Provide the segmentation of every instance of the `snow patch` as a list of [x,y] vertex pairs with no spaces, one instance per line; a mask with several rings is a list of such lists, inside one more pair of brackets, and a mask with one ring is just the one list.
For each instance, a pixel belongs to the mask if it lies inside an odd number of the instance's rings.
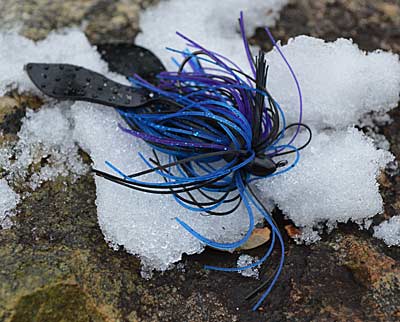
[[[243,208],[231,215],[219,217],[215,216],[205,216],[199,213],[191,212],[176,203],[172,197],[167,195],[157,195],[139,192],[116,184],[96,176],[98,221],[106,239],[114,244],[123,245],[128,252],[139,255],[146,270],[155,268],[161,270],[169,268],[172,263],[180,260],[183,253],[190,254],[201,252],[205,247],[199,241],[186,231],[176,222],[175,216],[187,222],[200,233],[214,240],[222,242],[232,242],[241,238],[243,233],[248,228],[248,218]],[[75,125],[74,138],[91,156],[95,168],[104,171],[111,171],[103,162],[108,161],[120,168],[127,173],[133,173],[143,170],[146,166],[140,158],[138,152],[151,156],[151,149],[147,144],[124,133],[118,127],[118,123],[122,121],[115,110],[99,105],[77,102],[72,107],[72,114]],[[146,179],[156,181],[160,179],[155,173]]]
[[96,50],[96,48],[91,46],[85,35],[80,31],[76,29],[68,29],[63,31],[52,32],[46,39],[36,42],[23,37],[14,32],[6,32],[0,33],[0,96],[13,89],[18,89],[19,92],[29,91],[41,95],[41,93],[32,83],[23,68],[28,62],[41,63],[66,63],[80,65],[106,75],[111,78],[117,81],[126,83],[125,78],[108,72],[108,68],[106,63],[100,59],[100,55]]
[[5,228],[9,228],[11,224],[10,218],[14,213],[14,209],[17,205],[19,203],[20,199],[19,195],[12,190],[5,179],[0,179],[0,227]]
[[[72,139],[72,126],[68,118],[69,108],[69,103],[60,103],[58,104],[51,104],[43,106],[39,111],[27,110],[26,117],[23,119],[21,129],[18,134],[19,139],[17,143],[3,147],[0,151],[0,166],[7,174],[5,177],[8,182],[26,187],[25,191],[36,190],[43,182],[52,180],[59,176],[69,176],[74,180],[89,170],[88,166],[83,163],[78,152],[78,147]],[[38,169],[33,172],[33,168]]]
[[[251,255],[244,254],[240,255],[237,261],[237,266],[238,268],[247,266],[252,264],[258,261],[259,259],[260,258],[249,256]],[[238,272],[242,275],[246,277],[251,277],[257,279],[259,279],[259,266],[254,266],[256,267],[249,268]]]
[[257,185],[261,192],[263,198],[271,198],[288,217],[293,220],[295,224],[301,227],[312,227],[321,222],[325,223],[329,226],[339,222],[355,221],[367,219],[383,211],[383,204],[376,177],[389,161],[395,159],[389,152],[382,150],[377,150],[370,139],[354,128],[350,128],[345,131],[328,131],[314,134],[311,144],[301,154],[300,161],[296,167],[288,172],[268,180],[261,180]]
[[175,1],[169,0],[159,2],[156,6],[148,8],[140,14],[140,25],[142,32],[136,38],[135,43],[151,50],[161,59],[168,69],[176,69],[176,65],[171,60],[172,54],[166,51],[166,47],[182,50],[186,45],[185,41],[175,35],[177,31],[212,50],[224,55],[238,64],[243,68],[248,69],[248,63],[244,52],[237,20],[243,10],[246,31],[250,36],[256,27],[263,26],[272,26],[279,17],[280,10],[287,4],[289,0],[226,0],[222,1],[206,0],[183,0]]
[[[312,127],[319,130],[328,128],[343,129],[358,122],[363,115],[371,111],[384,113],[397,106],[399,100],[400,86],[400,67],[399,56],[391,53],[379,50],[369,53],[362,51],[351,40],[339,39],[334,42],[325,42],[324,40],[306,36],[297,36],[281,48],[296,74],[302,89],[304,107],[303,122]],[[299,100],[295,84],[276,48],[265,55],[269,66],[268,86],[271,93],[284,110],[288,123],[297,122]]]
[[375,227],[374,228],[374,237],[382,239],[389,246],[400,246],[400,217],[399,215],[391,218],[390,219],[383,222],[379,225]]

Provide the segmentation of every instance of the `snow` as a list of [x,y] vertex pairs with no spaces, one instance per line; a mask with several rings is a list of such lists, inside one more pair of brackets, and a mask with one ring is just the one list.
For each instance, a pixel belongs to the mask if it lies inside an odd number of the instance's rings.
[[[282,50],[292,66],[301,85],[305,108],[303,122],[317,129],[333,128],[344,129],[356,123],[363,114],[372,111],[381,111],[386,112],[397,106],[400,86],[400,67],[398,55],[378,50],[369,54],[360,50],[351,40],[339,39],[334,42],[326,42],[321,39],[305,36],[300,36],[289,40],[288,45],[282,46]],[[171,59],[172,53],[166,51],[166,47],[183,50],[187,44],[174,33],[180,32],[209,49],[213,50],[231,59],[248,72],[248,64],[238,28],[239,11],[243,10],[248,35],[252,34],[256,26],[272,26],[279,15],[279,11],[288,2],[284,0],[259,0],[255,1],[235,0],[224,1],[202,0],[182,0],[178,1],[162,1],[157,5],[145,10],[140,17],[140,25],[143,32],[137,36],[136,43],[151,50],[160,57],[168,69],[177,69]],[[283,61],[275,49],[265,55],[270,67],[268,79],[268,86],[271,93],[285,111],[289,122],[296,122],[298,118],[298,97],[294,82]],[[253,48],[253,52],[257,54],[258,48]],[[226,16],[223,12],[230,12]]]
[[0,207],[0,227],[4,228],[8,228],[10,226],[9,217],[13,215],[13,211],[15,207],[16,207],[20,200],[19,196],[12,190],[5,179],[0,179],[0,194],[1,198]]
[[[344,129],[351,125],[356,124],[365,113],[372,111],[386,112],[398,105],[400,87],[400,65],[398,55],[378,50],[368,54],[360,50],[351,40],[339,39],[334,42],[327,42],[323,40],[306,36],[299,36],[290,40],[287,45],[282,46],[282,50],[295,72],[300,83],[304,100],[304,115],[303,122],[312,127],[319,130],[327,128]],[[286,113],[289,123],[296,122],[298,118],[298,97],[295,84],[282,59],[276,50],[272,50],[265,56],[270,66],[268,85],[271,93],[279,103]]]
[[[82,163],[78,151],[78,147],[72,140],[71,125],[67,115],[70,104],[66,103],[57,104],[45,97],[46,103],[39,112],[28,110],[21,129],[18,134],[19,140],[16,144],[12,143],[3,143],[0,150],[0,167],[8,173],[6,180],[12,185],[26,185],[26,191],[37,189],[45,181],[52,180],[57,177],[71,175],[74,180],[87,171],[88,167]],[[125,77],[108,72],[108,65],[101,60],[96,48],[91,46],[84,34],[75,28],[62,31],[53,32],[44,40],[36,43],[13,32],[0,32],[0,96],[5,94],[11,90],[16,89],[21,93],[27,91],[31,92],[37,95],[42,95],[30,81],[23,68],[27,62],[66,63],[81,65],[106,75],[113,80],[126,83]],[[36,172],[30,175],[29,170],[35,165],[39,164],[43,158],[48,162]]]
[[375,227],[374,228],[374,237],[382,239],[389,246],[400,246],[400,216],[398,215],[397,215],[383,222],[379,225]]
[[370,139],[354,128],[349,128],[345,131],[327,131],[314,134],[311,145],[302,152],[299,164],[293,170],[268,180],[262,180],[257,185],[263,198],[271,198],[286,215],[297,225],[301,227],[312,227],[322,222],[333,225],[337,222],[346,222],[350,219],[354,221],[371,217],[383,211],[383,204],[376,179],[382,168],[389,162],[393,160],[393,156],[389,152],[382,150],[377,150]]
[[[316,242],[320,237],[316,230],[319,223],[324,222],[333,227],[337,221],[345,222],[351,219],[361,225],[369,218],[382,211],[383,205],[376,179],[377,175],[393,157],[384,151],[391,147],[383,135],[376,133],[376,124],[391,121],[386,112],[398,105],[400,86],[400,65],[398,56],[388,52],[378,51],[367,53],[361,50],[351,40],[341,39],[331,42],[306,36],[300,36],[290,40],[287,45],[282,46],[282,50],[292,66],[301,85],[304,107],[303,122],[312,127],[315,136],[309,147],[302,152],[301,161],[296,169],[283,176],[262,182],[259,186],[265,202],[270,201],[277,203],[287,216],[304,229],[298,240],[307,243]],[[141,26],[144,32],[135,39],[137,43],[150,49],[170,68],[175,68],[165,47],[184,49],[185,43],[175,35],[175,31],[181,32],[199,43],[232,59],[247,71],[247,62],[242,46],[236,20],[231,15],[221,15],[225,10],[230,12],[242,7],[238,1],[214,2],[202,1],[203,7],[192,1],[165,1],[141,14]],[[277,51],[273,50],[265,55],[270,66],[268,84],[269,90],[285,111],[288,123],[298,121],[298,95],[292,78]],[[268,19],[252,19],[252,15],[260,8],[258,4],[244,10],[245,22],[251,22],[247,27],[247,34],[253,32],[255,26],[272,25],[286,1],[274,2],[272,14]],[[363,134],[350,127],[355,124],[365,125],[369,116],[370,127],[367,134],[372,137],[374,145]],[[186,10],[191,6],[196,7],[195,11]],[[263,1],[266,6],[273,2]],[[164,32],[158,32],[161,25]],[[321,203],[321,198],[328,201]]]
[[8,91],[12,89],[18,88],[19,92],[28,91],[34,92],[39,95],[40,93],[29,79],[23,68],[23,66],[29,62],[44,63],[67,63],[85,66],[85,67],[104,74],[115,80],[124,81],[123,77],[114,75],[108,72],[108,68],[106,63],[100,59],[100,54],[91,45],[83,33],[76,29],[70,29],[60,32],[53,32],[45,39],[36,43],[13,32],[6,32],[0,33],[0,63],[0,97]]
[[[309,245],[317,242],[321,239],[320,235],[320,231],[322,231],[324,227],[321,223],[317,226],[307,226],[302,228],[301,230],[301,234],[294,236],[295,243]],[[333,223],[329,228],[330,231],[333,227],[334,229]]]
[[[240,255],[237,261],[237,267],[242,267],[250,265],[258,261],[259,259],[246,254],[241,254],[243,255]],[[257,279],[259,279],[259,266],[255,266],[255,267],[244,269],[246,270],[238,271],[241,275],[242,275],[246,277],[251,277]]]
[[[4,147],[0,152],[0,167],[4,169],[8,174],[5,178],[10,182],[16,184],[25,186],[25,191],[36,190],[43,182],[52,180],[59,176],[69,176],[74,180],[88,171],[88,166],[83,163],[78,152],[78,147],[72,138],[72,127],[68,118],[69,108],[69,103],[60,103],[56,104],[48,104],[44,106],[38,111],[28,110],[24,119],[20,130],[17,135],[19,139],[16,144]],[[42,163],[45,165],[39,167],[38,171],[31,173],[31,169]]]
[[238,63],[246,70],[248,65],[244,51],[238,26],[238,18],[242,10],[245,17],[245,27],[249,36],[253,33],[255,28],[263,25],[272,26],[279,17],[279,12],[289,0],[226,0],[222,1],[206,0],[185,0],[173,1],[160,1],[156,6],[151,7],[142,12],[140,16],[140,25],[142,32],[135,38],[135,43],[151,50],[160,58],[168,69],[176,69],[176,65],[171,60],[171,54],[164,48],[169,47],[181,50],[185,48],[186,43],[175,34],[177,30],[192,39],[204,45],[209,49],[220,53]]
[[[242,234],[248,228],[248,216],[243,208],[231,215],[219,217],[215,216],[204,216],[198,213],[190,212],[175,202],[171,196],[147,194],[118,185],[96,176],[96,184],[98,220],[106,239],[113,244],[123,245],[129,253],[140,255],[146,270],[153,268],[165,270],[173,263],[181,259],[183,253],[191,254],[201,252],[205,246],[181,228],[174,218],[178,217],[187,222],[200,233],[212,239],[223,242],[232,242],[241,238]],[[74,133],[75,140],[79,142],[83,149],[89,153],[94,163],[94,168],[108,172],[111,170],[103,163],[107,160],[127,173],[134,173],[142,170],[147,167],[136,153],[141,152],[148,156],[151,151],[148,145],[125,134],[118,127],[118,122],[123,122],[112,108],[86,103],[78,102],[73,105],[71,110],[75,126]],[[145,179],[159,181],[159,177],[155,174]]]
[[392,124],[393,120],[390,115],[382,111],[377,112],[373,112],[365,114],[362,116],[359,122],[360,127],[362,128],[364,133],[371,137],[376,147],[380,149],[386,150],[390,150],[390,143],[383,134],[379,134],[379,127],[383,127]]

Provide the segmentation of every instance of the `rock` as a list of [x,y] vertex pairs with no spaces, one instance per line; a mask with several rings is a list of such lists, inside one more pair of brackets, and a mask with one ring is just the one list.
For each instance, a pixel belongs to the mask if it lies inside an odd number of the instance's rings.
[[0,131],[2,132],[2,136],[0,136],[0,144],[7,140],[16,140],[16,135],[20,129],[21,125],[21,120],[25,114],[27,106],[32,109],[36,109],[40,107],[43,103],[41,99],[37,97],[31,95],[25,94],[19,94],[15,92],[12,92],[7,95],[0,98]]
[[[400,6],[399,2],[387,0],[383,1],[365,0],[320,0],[316,1],[310,0],[290,0],[288,4],[281,13],[280,19],[272,30],[275,38],[281,40],[285,43],[289,38],[303,34],[312,36],[322,38],[328,41],[333,41],[340,37],[347,38],[351,38],[358,44],[361,49],[371,51],[379,48],[396,52],[400,52],[400,14],[395,15],[400,11]],[[263,48],[268,49],[272,47],[263,29],[260,28],[252,39],[253,43],[260,44]]]
[[[115,295],[115,291],[110,290],[110,275],[105,272],[108,262],[100,264],[100,257],[95,255],[97,251],[108,250],[108,246],[104,242],[96,247],[91,243],[103,240],[99,230],[97,237],[92,230],[98,230],[96,218],[88,215],[87,197],[94,198],[86,194],[88,190],[94,192],[90,183],[91,177],[74,184],[73,190],[66,191],[64,182],[60,181],[50,183],[23,201],[20,215],[16,217],[15,226],[7,230],[0,230],[0,255],[2,259],[0,278],[1,289],[0,296],[0,321],[23,321],[31,316],[36,316],[39,321],[60,321],[56,318],[66,310],[65,321],[85,321],[84,316],[90,316],[95,321],[118,321],[119,315],[113,307],[113,302],[107,303],[101,295],[94,300],[93,293],[97,284],[108,289],[104,297]],[[76,305],[76,312],[72,311],[72,304]],[[60,305],[64,305],[63,310],[59,310]],[[135,270],[131,268],[130,273]]]
[[372,245],[371,241],[349,235],[339,239],[333,246],[336,250],[340,263],[349,268],[357,282],[368,290],[363,296],[362,301],[365,306],[365,311],[369,312],[369,318],[375,317],[377,321],[383,320],[390,321],[400,317],[400,281],[400,268],[396,260],[379,251],[377,247]]
[[[219,321],[236,321],[235,313],[227,309],[223,297],[208,290],[206,283],[201,286],[193,282],[194,276],[183,278],[186,274],[175,270],[164,274],[156,274],[156,278],[148,281],[140,277],[140,262],[135,256],[128,254],[123,250],[115,251],[106,244],[97,222],[95,199],[95,186],[91,175],[86,175],[73,184],[60,178],[54,182],[48,182],[23,201],[19,208],[20,213],[14,218],[14,226],[5,230],[0,230],[0,256],[1,260],[0,273],[0,321],[15,322],[31,321],[32,317],[41,322],[63,321],[185,321],[207,321],[209,317]],[[200,280],[207,281],[207,272],[197,265],[194,269]]]
[[[141,279],[139,259],[121,249],[115,251],[105,242],[97,222],[94,178],[89,173],[74,183],[68,179],[59,178],[53,182],[47,182],[18,205],[19,214],[13,217],[14,227],[0,231],[0,321],[10,322],[39,321],[219,321],[223,322],[242,321],[399,321],[400,276],[399,269],[400,249],[395,247],[389,249],[381,242],[371,237],[371,232],[361,231],[354,225],[342,225],[320,242],[309,246],[298,246],[284,234],[286,246],[286,263],[279,281],[260,312],[251,312],[251,304],[243,300],[249,291],[258,286],[259,281],[246,278],[236,273],[211,272],[203,269],[204,264],[227,267],[235,265],[238,255],[208,249],[202,255],[186,256],[183,261],[184,269],[176,269],[160,274],[156,272],[151,280]],[[352,36],[364,49],[389,48],[400,53],[397,19],[392,15],[400,5],[389,0],[390,7],[380,6],[373,0],[317,0],[292,1],[283,11],[281,18],[273,32],[278,38],[285,39],[303,32],[330,40],[342,36]],[[21,32],[35,39],[42,39],[51,29],[81,24],[94,43],[131,42],[138,29],[137,24],[138,8],[154,1],[116,0],[66,0],[62,1],[38,0],[2,0],[0,4],[0,21],[9,24],[18,19],[22,24]],[[2,140],[15,136],[27,106],[38,108],[42,104],[36,97],[11,95],[0,99],[0,126],[3,133]],[[399,209],[400,176],[385,176],[382,192],[386,205],[385,216],[390,217]],[[391,113],[395,122],[381,130],[391,142],[393,153],[400,156],[400,113],[396,110]],[[280,260],[278,254],[274,253],[259,273],[264,276],[271,274]],[[267,48],[266,39],[260,29],[252,39]],[[252,256],[262,257],[266,245],[249,251]],[[281,216],[277,213],[276,218],[284,232]],[[380,221],[383,216],[378,216],[374,221]]]
[[[87,297],[77,285],[60,283],[62,284],[56,284],[46,288],[38,290],[33,293],[21,297],[15,307],[15,312],[11,317],[10,322],[31,322],[33,317],[37,322],[56,321],[72,321],[81,322],[86,321],[101,322],[105,321],[105,317],[97,310]],[[60,306],[64,309],[59,310]]]
[[158,0],[67,0],[60,1],[45,0],[2,0],[0,3],[0,19],[3,28],[19,29],[21,34],[34,40],[44,39],[50,31],[68,27],[81,27],[85,33],[93,44],[123,42],[129,43],[133,42],[134,38],[139,31],[139,14],[140,10],[158,1]]

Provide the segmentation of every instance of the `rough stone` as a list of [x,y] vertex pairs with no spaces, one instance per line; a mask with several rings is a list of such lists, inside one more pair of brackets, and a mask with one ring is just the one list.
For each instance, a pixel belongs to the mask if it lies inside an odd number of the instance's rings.
[[42,105],[42,101],[40,98],[32,96],[28,94],[20,94],[13,92],[7,95],[0,98],[0,129],[2,132],[2,137],[0,137],[0,143],[3,142],[5,137],[10,139],[16,135],[19,130],[21,126],[21,119],[25,114],[27,106],[32,109],[38,109]]
[[[381,1],[365,0],[320,0],[316,1],[308,0],[291,0],[284,10],[281,13],[280,19],[273,30],[274,36],[285,43],[289,38],[303,34],[322,38],[328,41],[333,41],[341,37],[354,39],[361,49],[371,51],[379,48],[396,52],[400,52],[400,16],[399,11],[400,6],[398,0],[385,0]],[[263,29],[259,28],[251,41],[259,44],[266,49],[270,49],[271,45]]]
[[336,255],[340,264],[348,268],[351,272],[356,282],[365,288],[367,291],[363,293],[361,300],[364,306],[364,310],[371,319],[388,321],[395,320],[400,318],[400,299],[398,295],[400,294],[400,269],[397,261],[393,258],[381,252],[369,239],[364,239],[353,235],[349,235],[337,239],[335,244],[330,245],[336,250]]
[[1,28],[9,28],[19,30],[22,35],[35,40],[44,39],[50,31],[63,28],[72,27],[79,27],[83,29],[90,40],[93,44],[124,42],[131,43],[136,35],[139,31],[139,27],[138,23],[140,10],[158,1],[158,0],[67,0],[60,1],[45,0],[2,0],[0,3],[0,14]]
[[[222,253],[211,249],[200,255],[184,257],[184,270],[175,269],[146,280],[140,278],[140,261],[122,249],[115,251],[106,245],[97,222],[95,200],[95,186],[91,174],[82,177],[74,184],[60,180],[46,183],[21,203],[12,228],[0,231],[0,321],[147,321],[264,321],[398,321],[400,302],[400,247],[387,248],[382,242],[372,238],[372,231],[360,231],[356,225],[341,225],[332,233],[323,237],[322,242],[309,246],[298,246],[285,234],[287,260],[279,282],[260,311],[252,313],[250,304],[243,300],[250,290],[258,285],[258,281],[231,273],[208,272],[202,269],[203,264],[229,266],[235,264],[239,254]],[[351,0],[300,0],[291,2],[283,11],[280,20],[273,31],[277,38],[283,39],[303,33],[331,40],[337,37],[353,37],[357,43],[367,50],[382,48],[400,52],[400,28],[399,15],[400,5],[397,1]],[[94,42],[130,41],[137,31],[134,14],[128,19],[128,13],[121,18],[116,7],[125,6],[137,2],[132,0],[120,1],[95,0],[79,1],[20,1],[2,0],[0,6],[0,22],[11,22],[17,17],[22,17],[23,26],[21,32],[37,39],[42,38],[52,29],[76,24],[86,26],[86,31]],[[0,124],[4,140],[16,133],[26,106],[39,106],[41,101],[21,98],[11,94],[6,98],[0,98]],[[374,224],[399,212],[400,175],[386,173],[382,179],[382,192],[386,205],[384,214],[375,218]],[[395,122],[379,130],[389,139],[393,153],[400,158],[400,111],[396,109],[390,114]],[[278,262],[278,254],[273,254],[268,263],[261,269],[261,274],[271,274]],[[116,16],[112,26],[123,26],[127,21],[130,27],[119,33],[115,27],[97,32],[112,20],[109,10]],[[260,28],[251,40],[267,48],[266,39]],[[276,212],[276,218],[282,230],[288,223]],[[247,252],[253,256],[262,256],[264,247]],[[80,23],[92,20],[102,27]],[[95,11],[103,13],[96,16]]]

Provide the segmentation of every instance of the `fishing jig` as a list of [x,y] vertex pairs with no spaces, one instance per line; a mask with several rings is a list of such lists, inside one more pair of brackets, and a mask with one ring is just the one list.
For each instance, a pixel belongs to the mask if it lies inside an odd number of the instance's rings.
[[[280,261],[272,276],[264,280],[260,286],[248,295],[247,299],[252,299],[259,293],[264,292],[252,308],[256,310],[270,292],[279,277],[284,261],[284,242],[276,223],[255,193],[251,185],[253,181],[279,175],[290,170],[298,163],[301,149],[307,146],[311,139],[311,129],[302,122],[302,97],[299,83],[294,72],[270,32],[266,30],[273,44],[286,64],[295,82],[299,96],[299,119],[297,123],[286,124],[284,112],[268,90],[267,83],[268,67],[263,51],[253,60],[245,35],[242,13],[239,22],[245,50],[250,65],[251,77],[229,59],[204,47],[178,32],[193,50],[178,51],[169,49],[183,56],[177,72],[166,71],[160,61],[148,51],[146,56],[152,56],[149,69],[145,70],[137,64],[131,68],[136,72],[129,79],[133,86],[126,86],[115,82],[102,75],[79,66],[64,64],[44,64],[30,63],[26,65],[26,70],[33,83],[46,95],[61,100],[87,101],[109,106],[116,109],[126,123],[119,128],[127,134],[146,141],[152,148],[153,156],[147,159],[140,154],[148,169],[128,175],[111,163],[105,162],[114,174],[94,169],[97,175],[126,187],[148,193],[172,195],[178,203],[192,211],[218,216],[230,215],[243,203],[249,219],[249,227],[242,239],[231,243],[222,243],[211,240],[201,235],[180,219],[176,219],[182,227],[205,244],[215,248],[229,250],[237,248],[248,240],[255,226],[254,211],[258,211],[265,219],[271,230],[271,240],[268,250],[262,258],[253,264],[238,268],[229,268],[206,266],[207,269],[223,271],[239,271],[261,265],[271,254],[277,241],[280,247]],[[309,138],[301,147],[295,147],[294,141],[302,129],[308,130]],[[162,182],[150,182],[139,178],[155,172],[160,176]],[[294,160],[290,164],[284,157],[294,153]],[[156,75],[154,84],[149,82]]]

